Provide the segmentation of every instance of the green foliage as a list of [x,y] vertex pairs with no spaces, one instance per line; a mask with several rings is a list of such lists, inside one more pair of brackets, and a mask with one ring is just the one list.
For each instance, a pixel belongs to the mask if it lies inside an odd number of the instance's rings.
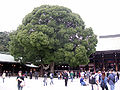
[[9,32],[0,32],[0,52],[8,52],[8,43],[10,39],[9,36]]
[[9,44],[10,45],[9,49],[11,54],[17,59],[21,58],[22,56],[22,62],[30,62],[40,64],[38,63],[49,64],[53,62],[58,63],[65,63],[74,66],[82,64],[88,64],[90,55],[95,52],[95,48],[97,43],[96,35],[93,32],[92,28],[85,28],[84,22],[83,21],[79,15],[74,13],[69,9],[61,6],[54,6],[46,5],[42,5],[42,6],[35,8],[32,12],[25,16],[25,17],[22,22],[22,23],[15,32],[11,33],[11,40]]

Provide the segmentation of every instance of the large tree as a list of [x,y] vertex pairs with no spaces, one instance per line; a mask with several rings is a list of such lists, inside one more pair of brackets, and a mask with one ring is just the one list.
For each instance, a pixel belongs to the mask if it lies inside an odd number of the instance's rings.
[[9,51],[8,48],[8,43],[10,39],[9,36],[9,32],[0,32],[0,52],[4,52],[5,53]]
[[[85,28],[85,26],[84,22],[81,17],[77,14],[72,12],[70,9],[60,6],[54,6],[46,5],[42,5],[42,6],[35,8],[32,12],[25,16],[25,18],[23,20],[22,25],[19,26],[16,31],[14,31],[11,35],[10,47],[9,48],[10,52],[16,59],[17,60],[21,59],[21,62],[30,62],[39,64],[40,63],[45,64],[49,64],[53,67],[50,68],[53,69],[54,63],[58,64],[68,64],[74,66],[82,64],[88,64],[89,60],[89,56],[93,53],[94,53],[96,49],[95,49],[97,42],[96,36],[93,32],[92,28]],[[22,56],[22,60],[21,58]]]

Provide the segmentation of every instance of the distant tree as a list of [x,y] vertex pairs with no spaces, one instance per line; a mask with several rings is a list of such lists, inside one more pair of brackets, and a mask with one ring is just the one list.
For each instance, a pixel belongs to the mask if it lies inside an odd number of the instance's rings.
[[8,52],[8,43],[10,39],[9,36],[9,32],[0,32],[0,52]]
[[88,64],[89,60],[89,56],[96,51],[95,46],[96,48],[97,40],[96,36],[93,32],[92,28],[85,28],[84,22],[78,14],[74,13],[69,9],[61,6],[54,6],[46,5],[42,5],[42,6],[35,8],[32,12],[25,16],[25,18],[23,20],[22,25],[19,26],[17,30],[11,34],[11,40],[9,46],[10,53],[17,59],[19,59],[22,57],[21,61],[24,62],[30,62],[38,64],[40,63],[45,64],[49,64],[52,72],[53,72],[54,68],[54,63],[58,64],[68,64],[72,66],[74,66],[82,64]]

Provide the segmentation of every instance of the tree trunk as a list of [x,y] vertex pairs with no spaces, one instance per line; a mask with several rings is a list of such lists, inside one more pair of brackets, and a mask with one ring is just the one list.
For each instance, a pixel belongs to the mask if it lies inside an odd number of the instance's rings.
[[54,73],[54,63],[53,61],[50,65],[50,72]]
[[43,66],[41,64],[40,72],[40,76],[43,76]]

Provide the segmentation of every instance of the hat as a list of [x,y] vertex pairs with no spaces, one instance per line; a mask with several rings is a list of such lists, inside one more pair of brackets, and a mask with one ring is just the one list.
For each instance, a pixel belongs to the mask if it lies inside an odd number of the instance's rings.
[[22,71],[17,72],[20,73],[22,73]]

